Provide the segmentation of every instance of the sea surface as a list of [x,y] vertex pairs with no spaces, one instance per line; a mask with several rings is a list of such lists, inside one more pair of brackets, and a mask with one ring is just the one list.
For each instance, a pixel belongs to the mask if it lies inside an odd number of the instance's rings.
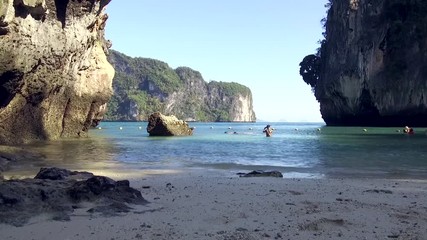
[[[286,123],[282,122],[234,123],[188,123],[195,128],[193,136],[179,137],[149,137],[146,131],[147,122],[102,122],[97,129],[89,130],[90,138],[77,140],[73,139],[38,143],[19,147],[22,157],[11,165],[11,169],[4,174],[10,176],[38,172],[39,168],[52,166],[63,167],[75,170],[103,170],[107,172],[141,170],[177,170],[194,169],[223,170],[231,173],[246,172],[253,170],[277,170],[283,172],[285,177],[318,178],[338,177],[357,178],[406,178],[427,179],[427,137],[425,128],[415,128],[415,135],[402,134],[401,128],[346,127],[328,127],[323,123]],[[267,138],[261,131],[268,123],[274,128],[273,137]]]

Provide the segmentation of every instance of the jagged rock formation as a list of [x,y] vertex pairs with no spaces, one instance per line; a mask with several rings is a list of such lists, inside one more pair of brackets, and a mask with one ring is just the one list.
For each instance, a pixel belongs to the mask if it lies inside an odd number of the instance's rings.
[[165,63],[157,60],[142,58],[131,58],[121,53],[112,50],[109,59],[117,72],[113,82],[114,94],[108,105],[108,111],[106,115],[106,120],[136,121],[146,120],[151,113],[159,111],[167,115],[174,115],[186,121],[236,121],[251,122],[256,120],[255,114],[253,110],[252,95],[250,89],[237,83],[229,83],[212,81],[207,84],[200,73],[187,67],[180,67],[174,70]]
[[56,139],[60,137],[77,137],[86,136],[93,119],[98,113],[102,105],[108,101],[112,93],[112,79],[114,75],[114,70],[107,60],[105,52],[108,48],[104,36],[104,28],[107,18],[104,8],[111,0],[62,1],[54,0],[0,0],[0,143],[24,143],[39,139]]
[[427,11],[427,2],[420,0],[411,1],[391,0],[351,0],[343,1],[333,0],[326,20],[326,38],[323,42],[318,57],[319,62],[313,61],[319,66],[318,78],[310,83],[314,87],[315,95],[320,104],[321,113],[326,123],[331,125],[412,126],[427,126],[427,19],[424,15]]
[[178,119],[174,116],[165,116],[159,112],[155,112],[149,116],[148,120],[147,131],[150,136],[188,136],[193,134],[193,128],[190,128],[186,122]]
[[64,221],[69,220],[75,209],[87,207],[89,201],[93,206],[86,211],[91,214],[101,214],[105,216],[112,216],[133,210],[128,204],[134,204],[143,205],[148,203],[142,196],[140,191],[130,187],[128,180],[115,181],[105,176],[95,176],[89,172],[79,172],[56,168],[41,168],[35,179],[11,180],[0,181],[0,222],[17,226],[21,226],[27,223],[29,219],[41,214],[50,215],[51,219]]

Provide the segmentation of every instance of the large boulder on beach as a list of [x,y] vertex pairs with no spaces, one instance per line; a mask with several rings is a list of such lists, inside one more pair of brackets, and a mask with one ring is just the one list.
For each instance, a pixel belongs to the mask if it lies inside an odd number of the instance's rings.
[[90,203],[91,208],[86,211],[91,214],[97,213],[103,215],[114,215],[132,210],[131,204],[144,204],[148,203],[142,196],[140,191],[130,187],[128,180],[116,181],[104,176],[94,176],[93,173],[72,171],[66,169],[52,168],[42,168],[34,179],[12,180],[8,180],[0,181],[0,223],[4,223],[19,226],[27,223],[29,219],[40,214],[48,215],[54,220],[68,220],[76,208],[87,208],[86,203]]
[[42,0],[25,1],[0,0],[0,144],[17,144],[30,142],[36,140],[44,140],[57,139],[63,137],[85,137],[94,119],[99,120],[104,109],[102,106],[108,102],[112,94],[112,80],[114,76],[114,70],[107,60],[106,54],[111,44],[104,39],[104,30],[108,16],[105,13],[105,7],[111,0],[74,1]]
[[187,122],[177,119],[174,115],[168,116],[163,115],[159,112],[155,112],[150,115],[148,121],[147,131],[150,136],[188,136],[193,134],[193,128],[190,128]]

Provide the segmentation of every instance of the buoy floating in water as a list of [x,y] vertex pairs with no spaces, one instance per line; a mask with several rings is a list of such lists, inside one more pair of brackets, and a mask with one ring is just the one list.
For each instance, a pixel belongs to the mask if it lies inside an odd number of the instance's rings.
[[103,128],[99,127],[97,128],[100,130]]
[[124,128],[120,127],[118,128],[121,130]]
[[142,128],[140,125],[139,129],[141,130]]

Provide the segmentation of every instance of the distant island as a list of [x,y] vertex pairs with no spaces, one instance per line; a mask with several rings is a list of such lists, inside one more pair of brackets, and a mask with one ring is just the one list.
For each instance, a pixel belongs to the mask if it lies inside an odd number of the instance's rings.
[[107,111],[104,117],[104,121],[146,121],[151,113],[159,111],[167,115],[174,115],[178,118],[187,121],[224,122],[228,121],[251,122],[256,121],[251,90],[246,86],[233,82],[225,82],[211,81],[207,83],[199,72],[187,67],[180,67],[173,69],[166,63],[158,60],[139,57],[133,58],[114,50],[110,50],[108,60],[113,66],[115,70],[115,76],[113,80],[113,89],[114,93],[107,106]]

